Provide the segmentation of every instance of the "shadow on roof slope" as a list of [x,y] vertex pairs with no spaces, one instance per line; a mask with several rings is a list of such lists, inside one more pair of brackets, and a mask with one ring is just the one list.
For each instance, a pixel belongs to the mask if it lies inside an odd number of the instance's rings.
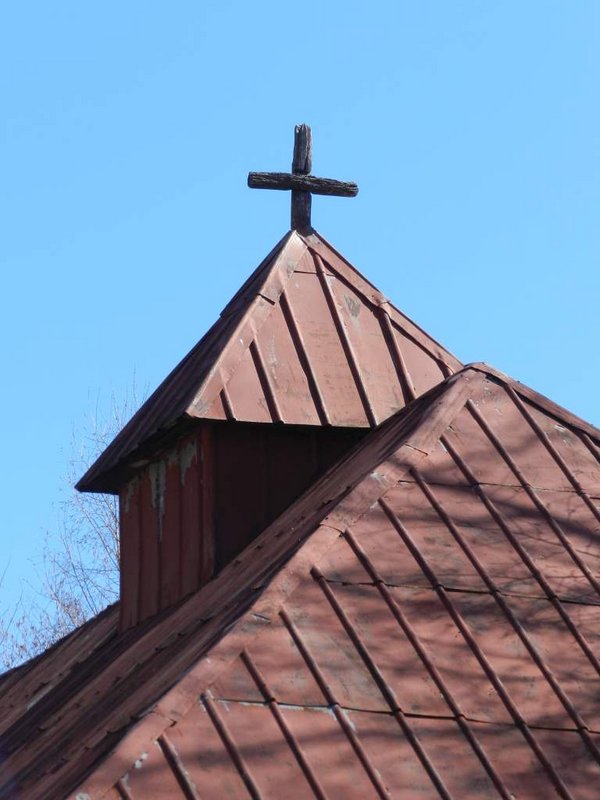
[[290,791],[349,797],[592,797],[599,780],[600,590],[596,576],[600,552],[600,432],[523,386],[483,365],[472,365],[446,380],[368,435],[210,583],[175,609],[117,637],[113,610],[81,629],[0,687],[4,785],[0,797],[58,798],[75,789],[88,797],[211,796],[243,797]]

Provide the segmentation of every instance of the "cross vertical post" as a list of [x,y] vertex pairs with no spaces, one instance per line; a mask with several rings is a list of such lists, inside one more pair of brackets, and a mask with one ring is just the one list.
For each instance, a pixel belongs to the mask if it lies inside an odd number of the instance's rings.
[[[309,175],[312,168],[312,133],[310,127],[305,124],[295,126],[295,135],[292,168],[292,174],[299,175]],[[311,226],[311,202],[312,198],[310,192],[292,188],[291,211],[291,229],[296,230],[309,230]]]

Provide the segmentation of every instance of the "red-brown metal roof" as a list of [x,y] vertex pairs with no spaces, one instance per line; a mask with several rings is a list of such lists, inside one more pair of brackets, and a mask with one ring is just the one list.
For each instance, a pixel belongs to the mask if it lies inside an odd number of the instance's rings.
[[362,427],[374,427],[459,368],[461,363],[399,311],[316,232],[304,236],[292,230],[274,249],[224,310],[214,326],[159,387],[77,485],[80,490],[115,491],[117,482],[112,472],[152,436],[167,431],[180,419],[225,419],[249,422]]
[[81,798],[370,798],[597,798],[600,781],[600,510],[600,431],[485,366],[473,366],[449,378],[373,432],[304,495],[213,580],[181,606],[117,636],[115,607],[33,662],[6,676],[0,684],[2,797]]

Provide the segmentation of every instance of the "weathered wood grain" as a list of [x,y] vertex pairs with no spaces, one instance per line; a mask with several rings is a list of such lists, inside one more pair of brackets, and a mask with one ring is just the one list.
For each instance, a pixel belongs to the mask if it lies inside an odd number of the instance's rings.
[[295,134],[294,149],[292,167],[292,173],[307,175],[312,171],[312,133],[310,127],[305,124],[295,126]]
[[334,179],[322,178],[310,175],[299,175],[287,173],[276,173],[250,172],[248,176],[248,187],[253,188],[279,190],[296,190],[309,192],[315,194],[331,196],[354,197],[358,194],[358,187],[355,183],[338,181]]

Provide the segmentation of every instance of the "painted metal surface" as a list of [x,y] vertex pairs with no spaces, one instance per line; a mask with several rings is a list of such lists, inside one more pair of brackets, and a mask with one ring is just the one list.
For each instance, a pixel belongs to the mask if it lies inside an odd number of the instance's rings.
[[180,606],[118,636],[114,608],[38,659],[0,681],[4,786],[0,797],[55,798],[349,798],[555,798],[593,800],[600,784],[600,596],[597,565],[600,561],[600,432],[487,367],[463,369],[376,430],[275,521],[216,578]]
[[230,425],[225,422],[204,422],[144,468],[120,492],[120,629],[124,630],[175,604],[202,586],[227,564],[365,434],[364,429],[328,428],[313,426]]
[[254,273],[222,313],[219,320],[154,393],[77,485],[81,490],[117,492],[124,483],[127,463],[145,458],[157,436],[172,436],[174,424],[188,419],[213,419],[252,422],[373,428],[462,366],[459,361],[396,309],[316,232],[305,236],[291,231]]

